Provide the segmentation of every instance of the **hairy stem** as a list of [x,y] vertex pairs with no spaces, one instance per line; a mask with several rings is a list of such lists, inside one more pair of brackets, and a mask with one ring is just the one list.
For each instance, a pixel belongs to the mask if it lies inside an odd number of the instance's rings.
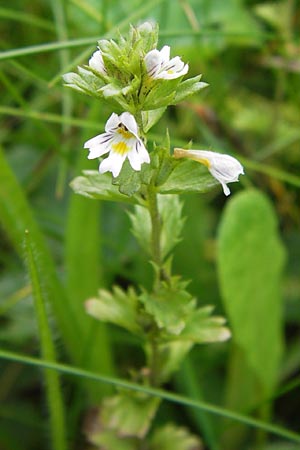
[[[162,271],[162,266],[161,243],[160,239],[161,231],[161,219],[158,207],[158,201],[157,194],[153,185],[149,185],[148,192],[148,208],[151,219],[151,246],[152,260],[155,266],[155,275],[153,287],[154,292],[159,289],[162,277],[161,275]],[[158,356],[159,350],[156,335],[156,324],[153,324],[153,332],[150,336],[149,340],[150,348],[149,366],[150,370],[150,384],[153,386],[158,386],[159,371]]]
[[161,248],[160,242],[161,224],[161,219],[158,208],[158,202],[157,195],[153,186],[150,184],[148,191],[148,206],[151,219],[151,227],[152,225],[151,234],[151,250],[153,263],[157,266],[158,271],[158,275],[156,280],[156,284],[159,284],[160,278],[159,273],[161,269],[162,265]]

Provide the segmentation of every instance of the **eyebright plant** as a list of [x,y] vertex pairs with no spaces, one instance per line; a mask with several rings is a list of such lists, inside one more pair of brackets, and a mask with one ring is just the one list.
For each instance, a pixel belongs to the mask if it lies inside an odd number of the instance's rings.
[[[178,195],[189,192],[206,193],[220,183],[226,196],[230,194],[227,183],[236,182],[243,171],[241,164],[231,156],[204,150],[186,150],[176,148],[172,153],[168,133],[162,142],[149,146],[147,139],[148,132],[158,121],[168,106],[174,105],[205,88],[207,84],[201,81],[201,75],[184,79],[190,67],[178,56],[172,56],[171,48],[166,45],[157,50],[158,25],[148,22],[136,27],[131,27],[127,36],[120,36],[118,40],[99,40],[97,49],[90,58],[88,64],[71,73],[64,75],[64,82],[67,87],[109,103],[113,110],[102,132],[85,143],[89,159],[100,159],[99,171],[85,171],[71,182],[72,190],[86,197],[133,204],[133,209],[130,213],[133,234],[149,258],[154,270],[153,290],[131,286],[126,291],[115,285],[111,291],[100,289],[97,297],[86,300],[85,307],[87,313],[99,320],[117,325],[138,338],[145,355],[145,366],[130,371],[142,384],[158,387],[167,382],[180,365],[183,359],[195,344],[213,343],[227,340],[231,335],[224,318],[213,315],[213,305],[199,306],[197,300],[187,290],[188,283],[172,273],[172,252],[179,239],[184,222],[182,215],[182,201]],[[156,428],[151,426],[161,400],[143,394],[123,390],[104,400],[95,418],[95,422],[88,434],[89,441],[100,448],[108,449],[123,448],[135,450],[145,447],[150,450],[162,449],[195,450],[202,448],[200,438],[193,436],[186,429],[170,424]]]

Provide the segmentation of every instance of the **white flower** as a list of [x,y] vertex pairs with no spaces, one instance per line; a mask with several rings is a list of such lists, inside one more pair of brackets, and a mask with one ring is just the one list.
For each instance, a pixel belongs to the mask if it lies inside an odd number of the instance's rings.
[[174,158],[189,158],[199,162],[205,165],[209,170],[213,177],[217,179],[221,183],[225,195],[227,196],[231,193],[226,183],[234,182],[238,181],[239,175],[244,174],[243,167],[238,160],[231,156],[224,154],[216,153],[211,151],[201,150],[185,150],[178,148],[174,148]]
[[89,60],[89,66],[94,70],[98,72],[103,75],[104,75],[107,73],[103,59],[101,50],[98,50],[94,52],[92,56]]
[[108,171],[112,172],[113,176],[117,178],[125,160],[127,157],[131,166],[135,171],[140,171],[142,163],[149,163],[150,159],[149,155],[142,141],[138,135],[138,127],[134,117],[129,112],[124,112],[119,116],[113,113],[108,120],[105,126],[105,133],[100,134],[89,140],[84,144],[84,148],[88,148],[89,152],[88,159],[98,158],[103,155],[109,152],[109,156],[101,162],[99,169],[100,173],[104,173]]
[[170,46],[165,46],[159,51],[156,49],[150,51],[146,54],[144,59],[148,75],[154,79],[174,79],[182,76],[187,73],[189,68],[188,65],[183,63],[180,57],[176,56],[170,60]]

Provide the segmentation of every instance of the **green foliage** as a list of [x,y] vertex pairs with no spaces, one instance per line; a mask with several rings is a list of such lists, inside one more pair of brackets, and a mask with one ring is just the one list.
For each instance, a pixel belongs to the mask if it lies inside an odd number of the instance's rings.
[[206,306],[195,310],[192,315],[190,313],[186,321],[185,327],[180,335],[180,340],[185,340],[190,341],[194,343],[205,343],[223,341],[228,340],[231,334],[228,328],[224,326],[226,320],[222,317],[214,316],[210,317],[213,309],[214,308],[210,306]]
[[[35,249],[31,240],[30,234],[27,229],[25,232],[25,256],[32,287],[41,346],[41,351],[42,357],[51,361],[55,361],[55,349],[52,340],[52,336],[47,315],[47,305],[48,301],[47,294],[44,284],[45,275],[40,270],[42,266],[36,249]],[[45,381],[49,412],[52,444],[54,450],[66,450],[67,446],[66,442],[65,423],[63,399],[61,393],[59,375],[58,373],[50,370],[45,370]]]
[[150,447],[151,450],[167,450],[171,449],[176,450],[199,450],[203,449],[201,441],[195,436],[189,433],[189,431],[182,427],[177,427],[172,424],[168,424],[163,427],[159,428],[154,434],[151,440]]
[[84,171],[82,176],[77,177],[71,182],[71,186],[75,193],[82,195],[89,198],[99,199],[103,200],[116,201],[128,203],[135,203],[136,199],[132,196],[120,193],[119,189],[111,183],[111,175],[107,173],[100,176],[99,171]]
[[164,113],[166,109],[166,106],[153,110],[144,111],[142,112],[142,116],[144,127],[144,132],[147,133],[156,123],[161,118]]
[[[249,191],[238,195],[228,204],[219,231],[219,241],[218,264],[221,290],[225,308],[228,314],[234,337],[234,345],[230,355],[226,394],[226,402],[228,407],[243,411],[251,409],[265,401],[274,391],[279,379],[279,369],[283,352],[283,314],[282,295],[280,290],[285,254],[277,229],[276,217],[267,197],[257,191]],[[246,432],[244,428],[238,427],[227,431],[224,436],[227,448],[240,446]],[[262,417],[268,417],[268,411],[265,406],[260,408],[259,413]],[[237,384],[237,380],[243,378],[242,386]]]
[[152,164],[143,164],[143,165],[140,171],[133,171],[127,160],[123,165],[122,169],[118,177],[114,178],[113,183],[118,186],[120,193],[126,195],[130,197],[135,194],[142,190],[143,184],[149,184],[152,174]]
[[75,349],[79,344],[78,334],[80,325],[74,320],[72,320],[72,311],[71,306],[68,302],[56,272],[54,262],[28,202],[21,187],[6,160],[1,149],[0,151],[0,173],[2,181],[2,186],[0,192],[0,219],[3,227],[20,257],[23,258],[23,243],[25,230],[29,230],[32,242],[40,256],[39,261],[39,266],[42,273],[46,274],[44,282],[44,288],[52,304],[53,311],[68,348],[75,358]]
[[185,326],[188,317],[194,309],[195,301],[186,291],[184,283],[175,282],[171,287],[167,283],[163,283],[159,291],[151,293],[143,293],[140,298],[145,308],[146,312],[153,317],[159,329],[163,330],[166,334],[166,336],[173,335],[180,335]]
[[86,431],[88,439],[92,443],[108,450],[115,448],[127,450],[128,449],[137,450],[140,442],[147,434],[161,399],[149,396],[141,392],[128,391],[122,390],[119,394],[105,399],[99,411]]
[[274,212],[267,198],[257,191],[249,191],[238,195],[228,204],[219,231],[219,239],[218,266],[223,299],[232,327],[236,345],[240,346],[251,368],[258,378],[265,398],[271,394],[278,380],[278,372],[283,349],[282,323],[283,319],[282,298],[280,289],[285,253],[278,234],[276,219]]
[[[175,245],[179,242],[184,223],[184,219],[182,217],[182,203],[177,196],[158,196],[158,207],[161,218],[161,223],[160,242],[162,257],[166,258]],[[151,255],[151,220],[149,212],[144,206],[137,205],[134,209],[134,213],[130,213],[130,217],[132,225],[132,231],[141,246],[147,253]]]
[[204,82],[200,82],[202,75],[199,75],[195,77],[187,80],[186,80],[180,84],[172,101],[172,104],[176,105],[178,103],[186,99],[186,98],[195,94],[200,90],[208,86],[208,84]]
[[[210,175],[207,170],[197,162],[186,160],[177,161],[168,157],[156,171],[147,165],[143,165],[141,172],[134,172],[126,161],[120,174],[112,183],[111,175],[107,173],[101,175],[96,171],[83,171],[83,175],[75,178],[71,183],[71,187],[76,193],[84,196],[90,198],[128,203],[139,203],[138,197],[134,195],[141,191],[144,183],[149,183],[151,176],[154,177],[157,188],[159,194],[200,193],[207,192],[220,183]],[[154,156],[152,166],[156,167],[156,161]]]
[[219,183],[210,175],[205,168],[195,161],[181,160],[174,168],[170,175],[164,183],[159,186],[158,191],[161,194],[206,193]]
[[[164,108],[171,104],[176,104],[205,87],[207,83],[199,83],[200,77],[196,77],[187,83],[181,83],[182,76],[171,79],[158,78],[153,80],[148,74],[144,59],[147,54],[157,46],[158,36],[158,26],[147,22],[138,27],[131,27],[127,37],[120,36],[118,41],[103,39],[98,42],[98,46],[104,66],[93,67],[92,63],[78,68],[78,74],[71,72],[63,76],[66,86],[77,91],[102,99],[111,101],[112,105],[134,114],[137,108],[141,111],[151,111]],[[157,119],[147,123],[147,131],[156,121]]]
[[135,393],[131,391],[122,391],[121,394],[105,399],[102,405],[101,418],[100,417],[101,423],[104,428],[114,430],[120,436],[126,437],[135,436],[142,439],[147,433],[160,402],[158,398],[148,396],[143,393]]
[[86,303],[86,309],[89,314],[98,319],[104,322],[109,322],[120,326],[134,333],[140,333],[141,329],[138,323],[137,317],[138,309],[138,297],[134,290],[131,288],[126,292],[115,286],[112,293],[102,289],[98,291],[98,297],[89,299]]

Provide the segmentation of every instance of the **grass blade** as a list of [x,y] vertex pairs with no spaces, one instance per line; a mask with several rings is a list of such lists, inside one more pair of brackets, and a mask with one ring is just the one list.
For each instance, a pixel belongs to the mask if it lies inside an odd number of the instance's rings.
[[205,402],[197,401],[181,395],[158,389],[143,386],[135,383],[101,375],[85,370],[79,368],[26,356],[11,352],[0,350],[0,358],[7,360],[14,361],[33,366],[56,370],[62,373],[71,375],[113,385],[114,386],[145,393],[152,396],[156,396],[164,400],[172,402],[177,404],[184,405],[234,420],[252,427],[263,430],[291,441],[300,443],[300,435],[294,432],[279,426],[275,425],[240,414]]
[[49,251],[42,234],[36,222],[31,208],[19,184],[5,158],[3,151],[0,150],[0,176],[1,180],[0,197],[0,220],[6,233],[20,257],[23,258],[23,247],[24,233],[26,229],[30,229],[32,241],[40,256],[40,269],[43,273],[47,273],[47,277],[44,282],[47,291],[52,304],[52,309],[60,329],[60,331],[68,349],[76,360],[80,346],[80,330],[79,326],[76,322],[62,286],[58,278],[52,256]]
[[[46,303],[49,303],[48,292],[44,285],[44,280],[48,274],[42,274],[41,267],[43,267],[40,261],[40,257],[31,240],[30,232],[26,229],[25,234],[25,256],[32,287],[34,301],[40,339],[42,358],[55,362],[55,349],[53,343],[46,310]],[[56,371],[45,369],[45,384],[48,404],[50,417],[50,425],[52,442],[54,450],[66,450],[65,419],[63,401],[60,389],[59,373]]]

